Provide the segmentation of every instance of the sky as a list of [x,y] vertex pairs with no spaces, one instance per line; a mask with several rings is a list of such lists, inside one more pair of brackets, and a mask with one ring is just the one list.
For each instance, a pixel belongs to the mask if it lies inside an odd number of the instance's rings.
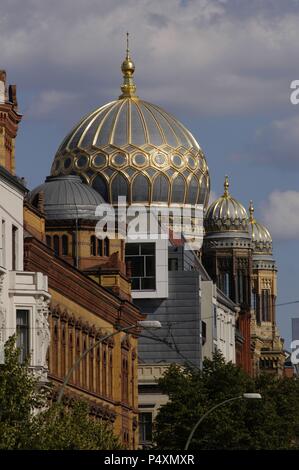
[[[120,66],[125,54],[125,33],[129,30],[131,39],[130,50],[136,67],[135,76],[138,95],[173,114],[190,129],[205,153],[211,174],[212,198],[222,194],[224,175],[229,175],[231,194],[248,207],[250,198],[254,201],[256,218],[270,229],[274,242],[274,252],[278,267],[278,304],[299,300],[299,152],[299,105],[290,103],[291,82],[299,78],[299,0],[166,0],[1,0],[0,31],[0,68],[6,69],[9,83],[16,83],[20,111],[23,115],[16,146],[17,174],[25,177],[30,189],[42,182],[49,173],[52,161],[63,138],[83,115],[119,96],[121,80]],[[291,318],[299,315],[299,304],[277,307],[277,321],[286,349],[290,349],[291,331]]]

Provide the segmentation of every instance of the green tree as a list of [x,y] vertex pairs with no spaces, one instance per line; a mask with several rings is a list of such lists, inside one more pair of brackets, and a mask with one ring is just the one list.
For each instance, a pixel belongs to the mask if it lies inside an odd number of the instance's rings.
[[31,372],[28,361],[21,365],[19,361],[19,351],[15,345],[15,337],[13,336],[5,343],[5,363],[0,366],[0,449],[36,449],[45,450],[49,449],[66,450],[70,449],[101,450],[120,449],[121,445],[118,438],[114,435],[110,425],[105,422],[92,419],[89,414],[89,408],[87,404],[77,400],[68,408],[54,404],[50,404],[50,397],[51,389],[40,386],[38,378]]
[[216,352],[212,360],[205,359],[202,371],[194,369],[171,366],[159,383],[162,392],[169,396],[169,401],[160,408],[155,425],[155,439],[158,447],[162,449],[183,449],[192,428],[202,415],[218,403],[230,398],[239,396],[246,392],[256,391],[262,394],[262,400],[237,400],[215,410],[205,419],[197,430],[190,445],[190,449],[283,449],[296,448],[296,440],[298,435],[299,413],[299,385],[298,380],[261,375],[254,381],[240,369],[231,363],[226,363],[220,353]]

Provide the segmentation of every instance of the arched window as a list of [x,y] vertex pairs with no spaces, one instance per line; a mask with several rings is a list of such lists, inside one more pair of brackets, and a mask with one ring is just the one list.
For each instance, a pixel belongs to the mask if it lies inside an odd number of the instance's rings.
[[102,393],[105,397],[107,394],[107,359],[106,346],[104,346],[103,357],[103,362],[102,367],[103,365],[102,382],[102,387],[103,385]]
[[54,235],[53,240],[53,248],[56,255],[59,256],[60,254],[60,245],[59,247],[60,243],[59,237],[58,235]]
[[94,235],[90,237],[90,255],[92,256],[96,256],[96,238]]
[[108,201],[108,195],[107,184],[103,177],[99,175],[97,175],[94,179],[92,183],[92,187],[99,193],[101,194],[105,201]]
[[113,180],[111,184],[112,201],[113,203],[117,203],[118,201],[118,197],[121,196],[126,196],[127,198],[128,190],[128,185],[127,181],[121,174],[117,174],[115,178]]
[[68,254],[68,237],[67,235],[63,235],[62,238],[62,255],[67,256]]
[[97,254],[98,256],[102,256],[103,250],[103,240],[98,238],[97,241]]
[[134,179],[132,189],[132,201],[135,202],[147,202],[149,198],[149,182],[147,178],[143,175],[142,174],[138,174]]
[[104,240],[104,251],[103,255],[105,256],[109,256],[109,240],[107,236]]
[[153,190],[152,201],[155,202],[168,202],[169,194],[169,182],[168,180],[165,176],[160,174],[156,177],[154,181]]
[[180,176],[177,176],[173,182],[172,187],[172,203],[184,203],[185,195],[185,181],[183,177],[179,175]]
[[197,179],[194,177],[192,177],[191,181],[190,181],[188,186],[189,186],[188,194],[186,202],[189,204],[196,204],[197,200],[198,187],[199,187]]

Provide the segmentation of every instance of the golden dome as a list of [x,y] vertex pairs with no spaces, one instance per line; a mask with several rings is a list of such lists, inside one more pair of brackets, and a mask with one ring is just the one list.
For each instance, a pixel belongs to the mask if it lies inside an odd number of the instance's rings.
[[209,198],[209,172],[203,152],[193,135],[175,118],[160,107],[139,99],[135,94],[136,88],[133,77],[135,67],[127,48],[126,58],[122,65],[124,79],[120,98],[97,109],[83,118],[66,137],[57,152],[51,170],[53,176],[71,174],[80,175],[83,180],[98,191],[107,202],[116,203],[118,196],[126,196],[128,203],[163,204],[201,204],[206,205]]
[[206,233],[221,232],[238,232],[247,233],[248,237],[248,216],[246,210],[242,204],[230,195],[229,190],[229,181],[226,175],[224,185],[224,191],[223,195],[212,203],[207,210],[204,222]]
[[250,201],[249,211],[250,217],[249,215],[249,220],[250,224],[249,224],[253,245],[254,254],[272,254],[272,238],[267,228],[261,224],[257,222],[254,216],[254,208],[253,203],[254,202]]

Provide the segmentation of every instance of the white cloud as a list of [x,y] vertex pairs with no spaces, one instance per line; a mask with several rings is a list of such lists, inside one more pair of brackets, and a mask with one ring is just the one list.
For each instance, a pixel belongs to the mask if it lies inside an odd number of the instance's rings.
[[290,190],[286,191],[281,191],[275,190],[269,196],[267,202],[263,204],[262,210],[264,223],[269,229],[273,238],[284,239],[299,239],[299,191]]
[[66,106],[69,110],[71,104],[75,101],[77,97],[75,93],[70,93],[65,91],[55,90],[46,90],[42,92],[33,101],[25,114],[26,118],[27,117],[41,118],[53,114],[63,106]]

